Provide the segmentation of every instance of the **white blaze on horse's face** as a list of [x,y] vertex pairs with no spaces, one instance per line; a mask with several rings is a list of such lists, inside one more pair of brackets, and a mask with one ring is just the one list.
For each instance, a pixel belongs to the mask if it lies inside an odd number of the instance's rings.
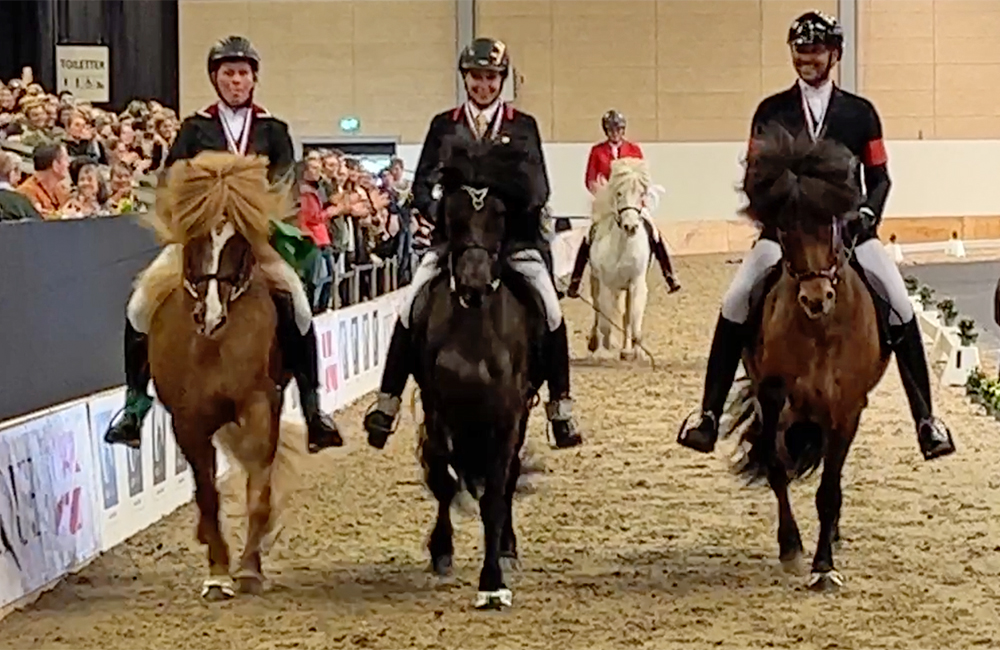
[[205,301],[205,322],[204,326],[206,333],[214,332],[222,323],[225,317],[225,310],[220,293],[219,281],[216,277],[219,271],[223,249],[228,241],[236,233],[232,223],[227,221],[212,231],[211,240],[212,246],[206,275],[210,276]]

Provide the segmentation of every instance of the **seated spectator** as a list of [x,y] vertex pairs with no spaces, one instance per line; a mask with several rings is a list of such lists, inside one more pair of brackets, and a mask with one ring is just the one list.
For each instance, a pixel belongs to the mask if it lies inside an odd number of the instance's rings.
[[18,186],[17,190],[27,197],[45,220],[56,220],[61,218],[61,211],[70,197],[67,183],[69,172],[69,157],[65,147],[60,143],[46,143],[36,147],[33,154],[34,174]]
[[107,192],[98,165],[85,157],[71,163],[70,174],[74,187],[72,194],[64,209],[65,218],[79,218],[101,216],[108,214],[106,204]]
[[86,157],[101,165],[106,165],[108,161],[105,151],[96,139],[88,120],[82,112],[74,111],[69,119],[68,126],[68,136],[65,141],[67,151],[72,158]]
[[134,176],[131,168],[123,164],[114,164],[111,169],[110,178],[110,189],[111,195],[107,202],[107,209],[113,214],[120,214],[145,209],[140,203],[134,193]]
[[0,221],[11,221],[32,219],[40,220],[41,216],[31,203],[25,196],[14,189],[20,182],[22,174],[20,167],[20,157],[7,152],[0,151]]
[[20,141],[27,145],[34,147],[53,141],[53,136],[48,125],[48,114],[44,97],[28,96],[21,101],[20,106],[26,119]]

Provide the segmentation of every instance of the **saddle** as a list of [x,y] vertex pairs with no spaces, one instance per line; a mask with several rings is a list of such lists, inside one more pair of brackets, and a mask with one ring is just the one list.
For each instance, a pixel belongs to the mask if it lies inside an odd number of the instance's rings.
[[[750,354],[754,353],[759,337],[762,324],[764,307],[768,295],[773,289],[782,275],[783,269],[780,263],[770,269],[762,281],[751,292],[749,317],[747,323],[746,351]],[[852,256],[848,265],[856,271],[872,298],[874,303],[878,328],[881,354],[884,360],[892,352],[892,338],[889,320],[890,304],[878,294],[857,259]]]

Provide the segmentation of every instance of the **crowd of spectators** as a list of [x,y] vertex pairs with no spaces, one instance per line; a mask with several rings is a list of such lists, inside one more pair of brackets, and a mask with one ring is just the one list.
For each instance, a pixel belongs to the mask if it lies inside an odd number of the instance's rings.
[[135,194],[138,176],[160,169],[178,126],[176,112],[155,102],[133,101],[124,112],[117,114],[75,99],[71,93],[50,94],[32,80],[31,70],[26,68],[21,78],[0,83],[0,140],[20,144],[32,152],[34,173],[24,178],[16,154],[0,153],[0,193],[18,191],[29,199],[32,210],[7,211],[4,206],[20,202],[0,194],[0,220],[31,218],[54,220],[116,215],[141,209]]
[[[406,178],[403,160],[396,158],[376,175],[366,171],[358,161],[335,149],[317,149],[307,152],[298,169],[299,189],[299,227],[321,250],[311,285],[315,311],[322,311],[331,304],[334,279],[350,273],[352,269],[379,266],[391,261],[397,270],[397,284],[408,284],[415,257],[430,244],[430,224],[411,208],[411,182]],[[362,299],[371,297],[387,287],[371,286],[371,275],[360,275],[360,292]],[[348,285],[340,284],[341,303],[349,302]]]
[[[30,69],[26,68],[21,78],[0,83],[0,140],[31,154],[33,173],[24,173],[21,155],[0,149],[0,221],[33,219],[56,220],[114,216],[146,209],[134,192],[142,175],[159,172],[180,125],[175,111],[154,101],[133,100],[122,114],[101,109],[68,93],[52,94],[33,81]],[[396,159],[377,175],[366,171],[358,160],[336,150],[310,150],[297,166],[299,197],[298,226],[320,249],[309,287],[317,313],[331,307],[335,283],[340,288],[339,304],[352,303],[350,283],[334,281],[358,271],[389,264],[396,271],[395,284],[408,284],[417,255],[430,244],[430,224],[411,209],[410,181],[405,177],[403,161]],[[372,274],[358,273],[357,298],[364,300],[390,288],[372,285]]]

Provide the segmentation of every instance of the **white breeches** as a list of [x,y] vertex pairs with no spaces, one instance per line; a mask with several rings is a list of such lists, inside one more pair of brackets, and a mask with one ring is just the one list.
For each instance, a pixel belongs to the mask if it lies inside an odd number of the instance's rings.
[[754,288],[762,282],[771,268],[781,261],[782,255],[779,244],[771,240],[759,239],[745,256],[733,280],[723,297],[721,311],[723,317],[732,322],[743,324],[749,318],[751,296]]
[[864,270],[868,281],[872,284],[873,288],[890,306],[889,321],[891,325],[899,325],[909,322],[915,316],[901,273],[882,243],[875,237],[858,246],[854,252],[859,264]]
[[[183,247],[178,244],[172,244],[165,247],[157,257],[138,277],[135,283],[135,289],[129,300],[127,307],[127,318],[138,332],[148,333],[154,313],[173,290],[182,286],[183,270]],[[303,335],[308,331],[312,321],[312,314],[309,301],[302,283],[292,267],[275,253],[274,259],[262,263],[260,269],[271,287],[277,290],[289,292],[292,296],[297,326]]]
[[[542,300],[549,330],[554,331],[559,327],[563,319],[557,293],[540,252],[534,249],[525,249],[513,254],[509,260],[510,268],[523,275]],[[438,266],[439,254],[434,251],[428,251],[423,257],[406,292],[399,318],[402,325],[409,328],[412,308],[416,297],[423,288],[442,271]]]
[[[879,240],[872,238],[854,249],[855,256],[876,293],[890,304],[890,324],[899,325],[910,321],[915,316],[900,272]],[[745,323],[749,315],[751,297],[754,289],[762,282],[771,268],[780,262],[782,257],[779,245],[774,241],[762,239],[757,241],[745,257],[722,301],[722,316],[732,322]]]

